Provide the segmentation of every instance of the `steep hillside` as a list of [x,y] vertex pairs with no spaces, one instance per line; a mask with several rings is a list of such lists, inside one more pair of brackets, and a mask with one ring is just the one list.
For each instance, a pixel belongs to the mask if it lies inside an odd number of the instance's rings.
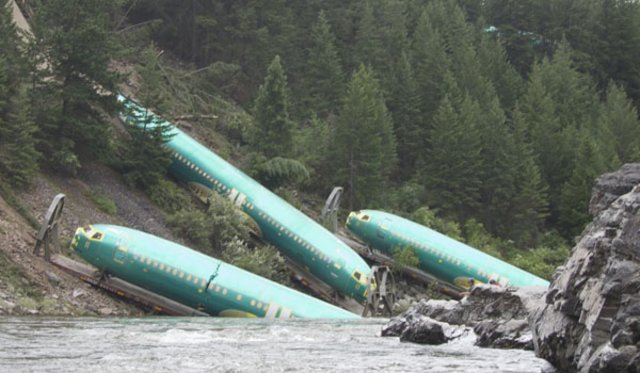
[[[37,231],[11,206],[0,197],[0,314],[88,315],[92,314],[111,315],[131,315],[140,314],[144,311],[92,288],[81,281],[61,271],[41,258],[32,254]],[[67,197],[60,225],[60,238],[63,254],[72,255],[68,248],[73,233],[77,227],[89,224],[100,223],[117,224],[143,230],[168,239],[179,241],[165,226],[163,214],[141,193],[128,187],[114,171],[101,164],[90,164],[83,169],[76,179],[48,174],[39,174],[31,187],[16,192],[18,201],[33,218],[41,222],[53,197],[58,193],[64,193]]]

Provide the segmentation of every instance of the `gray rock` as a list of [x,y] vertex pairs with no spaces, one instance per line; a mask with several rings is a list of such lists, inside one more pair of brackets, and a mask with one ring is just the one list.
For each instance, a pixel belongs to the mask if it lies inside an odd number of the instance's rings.
[[589,209],[596,218],[584,231],[566,264],[557,271],[543,302],[530,314],[529,321],[532,326],[533,342],[537,355],[546,359],[562,371],[573,372],[640,372],[640,357],[637,348],[640,344],[640,204],[640,164],[626,164],[617,172],[603,175],[596,181]]
[[392,318],[383,328],[380,336],[387,337],[397,337],[401,335],[407,327],[407,322],[406,318]]
[[400,341],[405,342],[411,342],[421,344],[437,345],[445,343],[453,339],[459,338],[467,334],[470,330],[469,328],[462,326],[453,326],[449,324],[440,322],[424,316],[421,316],[410,320],[400,335]]
[[86,292],[84,290],[80,289],[74,289],[72,295],[73,298],[77,298],[86,294]]
[[488,320],[478,323],[473,329],[478,337],[475,344],[481,347],[486,347],[510,349],[516,349],[533,350],[533,346],[532,335],[527,321],[523,319],[517,319],[504,322],[493,320]]
[[422,317],[412,321],[409,326],[404,329],[400,336],[400,341],[434,345],[442,344],[447,342],[447,338],[445,334],[443,324],[427,317]]
[[112,309],[107,307],[102,307],[104,308],[100,308],[98,311],[99,314],[102,315],[106,316],[114,314]]
[[531,332],[527,321],[527,317],[530,311],[536,308],[536,304],[543,302],[545,288],[525,288],[519,289],[498,287],[487,285],[475,286],[468,296],[461,301],[431,300],[427,301],[423,300],[401,315],[391,320],[383,327],[382,336],[400,336],[401,340],[410,341],[426,339],[431,342],[442,343],[437,326],[433,326],[432,322],[439,322],[443,325],[442,332],[447,341],[465,335],[469,330],[468,326],[475,326],[474,331],[478,336],[476,344],[484,347],[507,348],[533,349]]
[[56,274],[50,271],[46,271],[46,276],[49,282],[50,283],[55,286],[60,284],[61,280]]

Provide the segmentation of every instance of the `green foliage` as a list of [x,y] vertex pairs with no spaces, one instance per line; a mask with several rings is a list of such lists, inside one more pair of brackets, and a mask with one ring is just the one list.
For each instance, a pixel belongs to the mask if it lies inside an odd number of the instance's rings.
[[41,225],[39,221],[33,216],[29,208],[22,203],[19,198],[15,195],[10,186],[6,184],[0,179],[0,196],[28,222],[31,227],[35,229],[39,229]]
[[170,157],[170,152],[164,145],[170,139],[168,133],[172,128],[155,115],[161,115],[162,111],[167,110],[168,98],[159,83],[162,79],[160,68],[159,52],[151,45],[141,53],[141,64],[136,66],[141,78],[141,85],[136,97],[147,110],[160,110],[160,113],[147,112],[141,122],[128,126],[130,136],[121,146],[120,153],[120,160],[117,166],[131,185],[135,185],[147,190],[157,185],[165,177],[166,171],[171,162]]
[[513,242],[507,241],[494,237],[487,233],[483,226],[476,221],[472,219],[465,223],[464,228],[464,233],[467,244],[499,259],[504,260],[524,270],[546,279],[549,281],[556,268],[564,263],[571,254],[565,240],[556,235],[547,235],[541,239],[541,245],[531,249],[518,249],[513,246]]
[[369,70],[361,65],[349,85],[348,92],[338,119],[333,141],[334,151],[333,165],[338,185],[345,186],[348,205],[352,209],[368,205],[379,203],[384,189],[396,161],[395,154],[395,139],[392,122],[379,89],[377,81]]
[[[450,98],[448,94],[443,100],[434,121],[434,125],[430,137],[432,144],[424,156],[425,164],[422,169],[421,179],[427,187],[429,194],[428,204],[442,211],[445,216],[452,216],[461,221],[466,220],[479,205],[479,192],[482,181],[481,176],[481,145],[477,118],[482,115],[478,103],[466,95],[460,99]],[[450,151],[454,149],[459,151]]]
[[191,198],[184,189],[180,188],[174,183],[165,179],[159,179],[158,183],[150,185],[147,189],[147,194],[152,201],[164,211],[170,214],[173,214],[183,209],[188,209],[191,205]]
[[[5,110],[0,110],[0,173],[5,177],[14,185],[18,187],[26,186],[31,180],[38,170],[38,161],[40,157],[40,153],[36,150],[35,145],[36,145],[34,136],[37,130],[34,124],[25,90],[20,90],[4,104]],[[0,57],[0,70],[2,70],[2,60]]]
[[294,124],[289,118],[288,110],[287,83],[284,71],[281,65],[279,56],[276,56],[270,64],[263,84],[260,88],[255,105],[255,126],[251,143],[254,148],[269,158],[280,156],[285,157],[289,155],[293,146],[293,136]]
[[321,116],[325,117],[338,109],[343,92],[344,86],[344,78],[341,64],[335,44],[335,37],[332,32],[331,27],[323,11],[318,14],[318,18],[311,31],[312,35],[312,43],[309,49],[307,58],[306,87],[307,105],[306,109],[316,113]]
[[141,187],[146,190],[159,183],[165,176],[166,171],[171,162],[169,150],[163,146],[169,139],[167,134],[170,129],[168,125],[153,123],[153,116],[149,116],[142,127],[132,126],[128,128],[131,137],[122,145],[120,160],[118,167],[123,174],[125,178],[131,185],[135,185]]
[[414,211],[411,216],[411,220],[419,224],[423,225],[439,232],[455,240],[462,241],[461,229],[458,223],[437,217],[435,212],[427,207],[422,207]]
[[262,277],[266,278],[286,286],[291,286],[290,278],[288,268],[284,259],[274,247],[270,246],[263,246],[252,249],[248,248],[246,244],[239,240],[235,240],[227,244],[221,258],[230,263]]
[[434,27],[426,10],[421,12],[413,37],[413,43],[411,51],[411,60],[415,77],[419,99],[420,120],[419,124],[420,130],[418,138],[423,139],[417,147],[423,149],[429,146],[430,142],[429,136],[433,118],[439,107],[442,99],[446,93],[445,86],[445,78],[449,72],[450,61],[446,52],[444,39]]
[[285,185],[296,185],[301,183],[310,177],[309,171],[307,169],[301,162],[294,159],[276,157],[256,164],[252,170],[252,175],[265,185],[271,188],[276,188]]
[[111,137],[107,114],[115,112],[116,102],[114,94],[119,77],[110,67],[111,58],[118,54],[111,30],[111,18],[119,3],[96,0],[52,0],[35,4],[37,11],[30,20],[35,37],[31,44],[33,59],[30,63],[39,70],[34,72],[34,108],[41,135],[41,147],[47,162],[55,168],[75,172],[82,157],[105,158],[111,151]]
[[397,273],[401,272],[404,267],[418,267],[420,261],[414,249],[410,247],[405,247],[403,248],[396,248],[393,252],[392,256],[393,260],[393,268]]
[[499,259],[503,259],[504,257],[502,252],[507,248],[503,247],[509,244],[497,238],[492,236],[488,233],[483,225],[474,219],[468,219],[463,226],[463,234],[466,239],[466,243],[470,246]]
[[167,218],[167,223],[177,235],[186,239],[197,249],[210,255],[215,255],[216,253],[212,247],[209,239],[210,235],[208,217],[207,213],[202,211],[196,210],[184,209],[177,212]]
[[27,186],[38,168],[37,162],[40,155],[35,148],[36,143],[34,137],[37,129],[34,124],[28,93],[26,89],[27,77],[23,52],[24,46],[19,38],[11,17],[11,6],[0,6],[0,65],[0,175],[5,178],[13,185],[19,187]]
[[519,251],[510,260],[512,264],[538,276],[551,281],[552,276],[556,269],[566,261],[570,254],[570,250],[564,245],[553,249],[543,246],[531,250]]
[[398,66],[392,70],[395,75],[394,84],[392,85],[390,94],[387,100],[387,104],[392,116],[397,140],[398,166],[396,172],[401,179],[406,180],[411,178],[415,172],[416,162],[416,156],[424,145],[424,141],[423,136],[424,132],[421,127],[422,121],[420,99],[418,88],[410,61],[406,53],[402,53]]
[[623,163],[640,160],[640,121],[638,117],[638,111],[632,104],[625,93],[618,85],[612,84],[607,91],[606,102],[602,111],[603,121],[610,130],[615,140],[615,149],[619,160]]
[[100,210],[110,215],[115,215],[117,212],[117,208],[115,202],[107,196],[95,190],[91,190],[87,192],[89,197],[98,208]]
[[548,214],[548,207],[547,186],[543,183],[540,169],[537,163],[537,158],[527,137],[527,129],[518,107],[517,106],[512,115],[513,137],[514,152],[512,154],[512,166],[515,171],[514,188],[510,206],[512,210],[507,214],[509,218],[506,224],[506,238],[512,239],[522,247],[530,247],[536,245],[541,232],[544,226],[544,220]]
[[207,254],[219,257],[229,243],[238,240],[245,242],[249,239],[249,228],[245,219],[241,212],[234,206],[232,202],[222,196],[214,193],[209,196],[209,205],[206,212],[196,210],[194,211],[186,209],[180,211],[168,217],[168,224],[174,229],[177,234],[190,240],[196,247]]
[[309,171],[309,178],[306,186],[315,190],[325,190],[330,187],[330,180],[326,177],[331,171],[331,166],[328,160],[331,156],[331,142],[332,136],[331,129],[327,121],[319,119],[316,115],[312,115],[311,119],[303,126],[296,141],[298,148],[297,153],[299,154],[298,158],[305,166]]
[[389,204],[394,210],[403,211],[415,211],[421,207],[425,198],[425,193],[426,193],[424,185],[416,182],[408,182],[396,188],[389,194]]
[[303,207],[302,202],[296,190],[290,188],[284,187],[280,187],[273,190],[274,193],[283,199],[295,208],[299,210]]
[[607,170],[607,166],[601,152],[594,141],[586,137],[582,137],[577,153],[576,163],[581,167],[575,167],[571,176],[567,182],[563,185],[559,205],[559,209],[560,215],[559,220],[560,226],[563,232],[569,238],[577,236],[591,219],[588,209],[589,201],[591,197],[591,192],[596,178]]

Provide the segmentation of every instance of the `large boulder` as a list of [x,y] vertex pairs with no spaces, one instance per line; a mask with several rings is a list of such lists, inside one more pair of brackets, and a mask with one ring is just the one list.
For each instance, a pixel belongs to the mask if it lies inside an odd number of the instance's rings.
[[542,304],[532,314],[529,321],[532,326],[534,348],[538,356],[546,359],[563,371],[600,372],[640,372],[640,261],[640,186],[640,164],[624,165],[620,171],[602,176],[597,180],[589,210],[595,215],[595,219],[585,230],[567,263],[557,271]]
[[382,336],[400,336],[403,341],[434,344],[446,342],[469,333],[472,326],[477,337],[476,344],[483,347],[532,349],[531,334],[527,320],[529,313],[542,298],[546,288],[525,288],[521,289],[505,288],[488,285],[481,285],[473,288],[468,296],[461,301],[423,300],[404,313],[391,320],[383,327]]

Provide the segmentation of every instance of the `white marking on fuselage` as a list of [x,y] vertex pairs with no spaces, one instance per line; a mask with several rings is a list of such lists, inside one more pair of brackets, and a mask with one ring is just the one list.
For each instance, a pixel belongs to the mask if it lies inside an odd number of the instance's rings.
[[275,319],[277,311],[280,307],[278,304],[274,303],[270,303],[266,314],[265,315],[265,319]]

